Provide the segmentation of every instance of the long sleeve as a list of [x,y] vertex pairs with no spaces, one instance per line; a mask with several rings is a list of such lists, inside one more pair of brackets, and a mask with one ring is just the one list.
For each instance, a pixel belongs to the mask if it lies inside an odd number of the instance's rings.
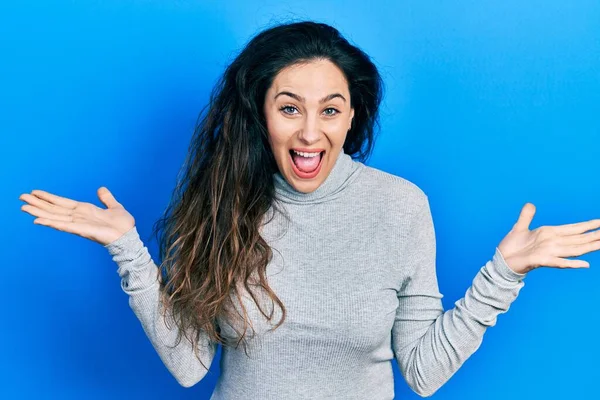
[[[183,336],[176,347],[172,348],[176,341],[178,330],[171,313],[167,313],[170,329],[166,326],[161,312],[163,304],[160,297],[159,288],[159,270],[140,238],[137,229],[134,227],[114,241],[104,246],[109,252],[117,265],[123,291],[129,295],[129,304],[137,317],[150,341],[164,364],[181,386],[190,387],[197,383],[206,375],[207,371],[197,359],[191,343]],[[202,360],[208,368],[212,362],[217,347],[206,335],[201,338],[198,349]]]
[[524,285],[523,278],[527,275],[517,273],[509,268],[497,247],[492,258],[478,272],[464,297],[455,302],[455,307],[444,312],[436,275],[436,242],[433,222],[427,195],[423,195],[420,208],[413,218],[404,253],[407,271],[398,294],[399,301],[392,332],[393,350],[401,372],[411,389],[424,398],[430,396],[443,385],[480,346],[487,328],[496,324],[497,316],[507,311]]

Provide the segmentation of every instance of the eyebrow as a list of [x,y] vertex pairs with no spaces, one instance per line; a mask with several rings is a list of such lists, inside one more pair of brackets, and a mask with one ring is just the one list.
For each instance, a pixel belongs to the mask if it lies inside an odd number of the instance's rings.
[[[341,98],[345,103],[346,101],[345,97],[342,94],[338,93],[333,93],[323,97],[320,101],[319,99],[319,104],[321,104],[330,100],[337,97]],[[291,97],[303,103],[305,102],[305,98],[291,92],[285,91],[283,91],[279,93],[274,97],[274,101],[278,96],[282,95],[286,95]]]

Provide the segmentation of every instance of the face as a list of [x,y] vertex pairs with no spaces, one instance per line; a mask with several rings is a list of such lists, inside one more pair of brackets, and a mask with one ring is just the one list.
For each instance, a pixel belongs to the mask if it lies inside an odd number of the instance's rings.
[[[300,192],[309,193],[317,189],[330,173],[343,146],[354,115],[354,109],[350,107],[350,97],[348,84],[339,68],[329,61],[319,60],[307,64],[291,66],[282,70],[275,78],[265,97],[264,110],[269,136],[269,143],[280,172],[289,184]],[[304,152],[303,155],[292,155],[293,150]],[[310,157],[315,153],[320,153],[315,157]]]

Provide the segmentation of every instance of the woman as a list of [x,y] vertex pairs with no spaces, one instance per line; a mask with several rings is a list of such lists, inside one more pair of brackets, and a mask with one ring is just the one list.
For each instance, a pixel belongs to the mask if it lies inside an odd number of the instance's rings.
[[526,274],[537,267],[577,268],[590,266],[584,261],[565,259],[600,249],[600,231],[585,233],[600,226],[600,220],[528,230],[536,208],[526,203],[516,224],[495,250],[493,256],[479,271],[465,295],[451,310],[443,311],[435,270],[436,249],[434,228],[427,195],[414,183],[363,164],[371,152],[382,93],[381,77],[369,57],[329,25],[307,21],[275,26],[256,35],[228,67],[211,97],[208,112],[198,125],[171,204],[155,226],[164,231],[160,239],[161,266],[155,265],[137,232],[134,219],[105,187],[98,189],[98,196],[107,209],[37,190],[22,195],[23,210],[37,217],[33,222],[91,239],[103,245],[113,257],[130,305],[163,362],[180,384],[188,388],[205,377],[219,342],[223,345],[220,376],[212,399],[318,399],[393,399],[394,393],[391,360],[395,358],[408,385],[421,396],[429,396],[441,387],[481,344],[484,333],[514,301],[523,285]]

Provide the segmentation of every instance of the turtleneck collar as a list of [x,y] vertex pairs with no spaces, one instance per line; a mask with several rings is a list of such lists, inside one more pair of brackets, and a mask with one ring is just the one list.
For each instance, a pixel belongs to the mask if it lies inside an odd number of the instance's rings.
[[354,160],[341,149],[333,167],[329,174],[319,187],[311,193],[305,193],[298,191],[289,184],[279,171],[273,174],[276,197],[285,202],[290,203],[318,203],[336,198],[343,189],[353,181],[364,167],[362,163]]

